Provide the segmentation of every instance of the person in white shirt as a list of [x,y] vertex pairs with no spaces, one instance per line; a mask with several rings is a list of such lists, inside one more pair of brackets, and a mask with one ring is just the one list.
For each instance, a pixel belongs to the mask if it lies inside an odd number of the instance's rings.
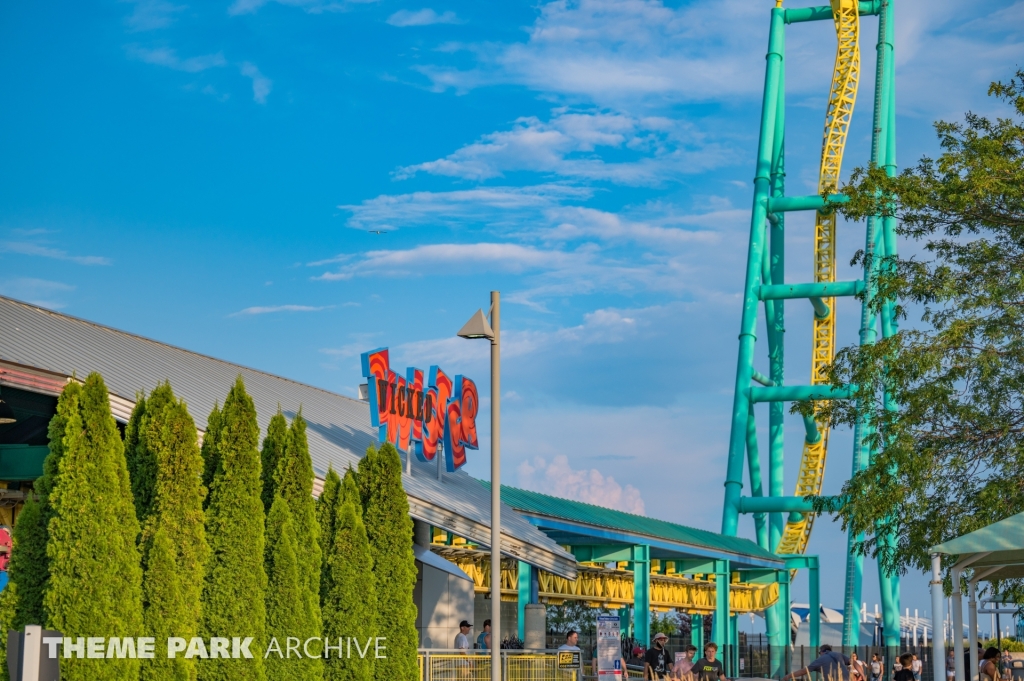
[[470,641],[468,635],[472,627],[472,626],[467,620],[462,620],[459,625],[460,631],[455,637],[454,648],[468,655],[468,651],[471,647]]

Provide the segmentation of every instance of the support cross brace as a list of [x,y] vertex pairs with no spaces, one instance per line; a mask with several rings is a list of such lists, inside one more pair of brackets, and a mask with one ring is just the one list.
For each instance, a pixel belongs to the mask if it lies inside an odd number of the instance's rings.
[[762,285],[758,287],[758,296],[760,300],[809,298],[822,298],[854,296],[864,291],[865,287],[863,280],[851,280],[853,281],[825,282],[796,284]]
[[749,387],[750,399],[754,402],[778,402],[816,400],[849,399],[856,393],[857,387],[852,385],[840,387],[825,385],[811,385],[803,386]]

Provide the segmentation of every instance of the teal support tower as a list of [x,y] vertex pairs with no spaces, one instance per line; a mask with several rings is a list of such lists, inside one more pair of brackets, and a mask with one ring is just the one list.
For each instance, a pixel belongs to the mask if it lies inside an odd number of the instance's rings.
[[[895,176],[895,89],[893,0],[833,0],[828,6],[787,8],[778,0],[769,13],[769,33],[755,172],[724,495],[722,533],[736,536],[742,514],[752,515],[755,538],[762,547],[794,560],[793,569],[806,568],[812,598],[811,641],[820,642],[820,622],[817,618],[819,567],[816,557],[804,555],[816,517],[807,497],[820,494],[829,437],[829,424],[813,416],[805,416],[798,478],[793,492],[786,493],[784,423],[790,403],[857,399],[857,385],[830,386],[827,370],[836,353],[837,297],[862,296],[859,341],[864,346],[897,332],[893,301],[883,301],[880,314],[874,314],[879,257],[868,257],[860,280],[836,281],[836,230],[855,227],[838,221],[833,208],[847,198],[840,194],[844,152],[861,81],[861,51],[875,22],[864,18],[877,16],[870,158],[857,159],[855,165],[875,164]],[[817,195],[786,196],[786,34],[790,26],[816,21],[832,22],[837,36],[836,58],[826,110]],[[786,282],[786,213],[807,211],[814,215],[812,282]],[[778,580],[779,598],[765,613],[773,677],[783,674],[791,642],[789,574]],[[786,313],[809,316],[813,326],[810,380],[786,380]],[[863,558],[851,550],[846,564],[843,646],[858,645]],[[899,645],[899,585],[897,577],[879,568],[886,646]],[[867,221],[864,243],[868,256],[896,255],[895,220],[876,216]],[[874,458],[871,422],[857,423],[850,465],[851,475],[865,468]],[[757,413],[767,414],[767,443],[759,449]],[[716,618],[715,641],[732,640],[730,627]],[[848,540],[851,549],[864,538],[851,535]],[[882,545],[894,545],[895,538],[879,536]],[[759,349],[768,357],[758,362]],[[765,330],[759,345],[758,328]]]

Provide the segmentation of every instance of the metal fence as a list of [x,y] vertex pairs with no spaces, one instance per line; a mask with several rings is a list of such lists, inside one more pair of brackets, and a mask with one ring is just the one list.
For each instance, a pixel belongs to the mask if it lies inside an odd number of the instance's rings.
[[[456,651],[452,650],[420,649],[419,654],[420,681],[491,681],[491,654],[485,650]],[[591,663],[584,654],[582,679],[576,679],[574,671],[557,669],[557,650],[533,651],[503,650],[501,654],[502,676],[503,681],[584,681],[596,679]],[[643,679],[643,669],[639,667],[627,669],[628,679]]]

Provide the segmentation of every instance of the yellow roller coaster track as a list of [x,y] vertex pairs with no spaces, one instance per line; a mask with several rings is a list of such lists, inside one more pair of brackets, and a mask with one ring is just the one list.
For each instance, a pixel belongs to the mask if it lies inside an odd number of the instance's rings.
[[[859,17],[857,0],[831,0],[838,42],[835,63],[825,121],[818,190],[822,194],[835,192],[840,178],[841,166],[860,77]],[[829,431],[827,423],[818,420],[817,427],[821,436],[817,443],[804,445],[795,493],[799,497],[820,494],[827,452]],[[827,368],[835,356],[835,298],[826,299],[829,310],[827,318],[814,320],[811,384],[828,384]],[[817,212],[816,216],[814,251],[814,282],[835,282],[835,244],[836,222],[834,213]],[[788,522],[776,552],[783,554],[801,554],[805,552],[814,520],[814,514],[807,514],[797,522]]]

